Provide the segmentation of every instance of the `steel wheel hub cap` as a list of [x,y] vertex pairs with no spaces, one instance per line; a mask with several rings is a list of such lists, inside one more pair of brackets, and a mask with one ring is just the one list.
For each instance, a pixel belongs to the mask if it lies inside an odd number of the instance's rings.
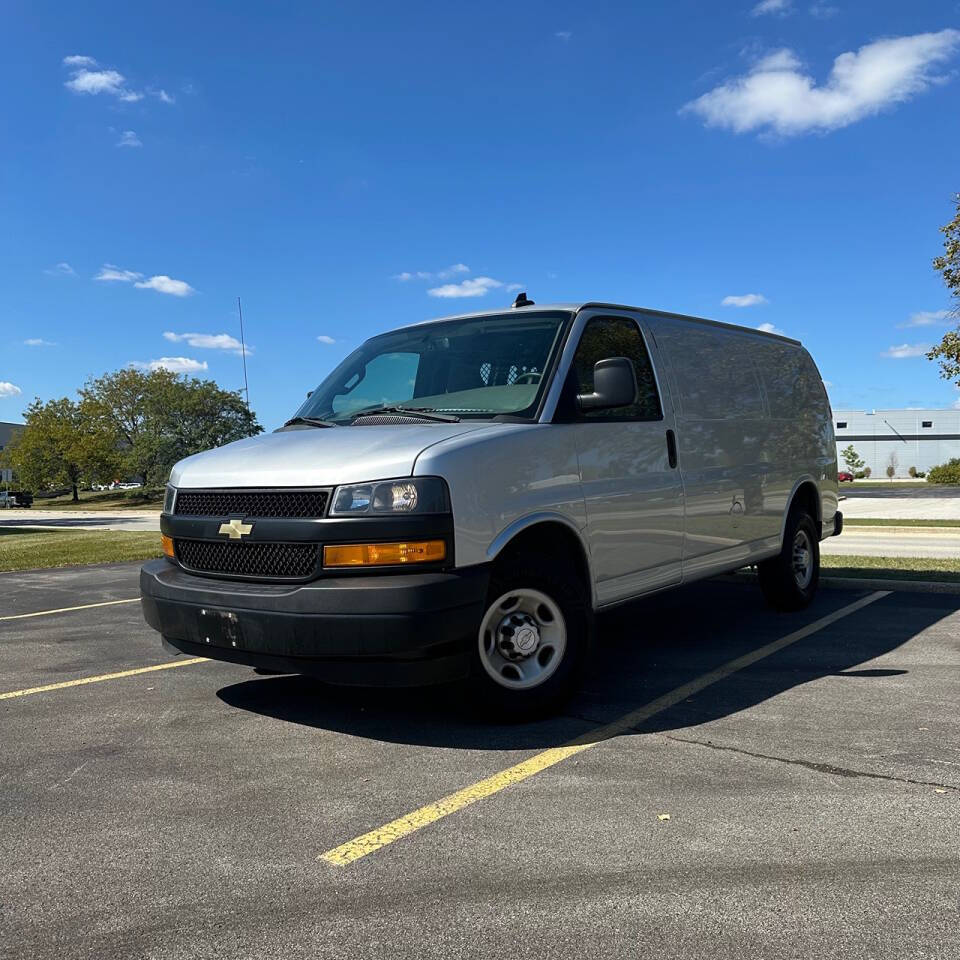
[[812,579],[813,572],[812,549],[810,541],[805,531],[799,530],[794,538],[792,561],[794,575],[798,586],[802,589],[808,587]]
[[564,616],[557,603],[544,593],[530,588],[520,588],[502,595],[489,605],[481,623],[478,640],[480,659],[486,673],[501,686],[511,689],[526,689],[537,686],[547,680],[561,664],[566,647],[566,630]]
[[515,613],[504,617],[497,630],[497,645],[500,652],[506,659],[519,660],[530,656],[535,653],[540,643],[540,632],[536,621],[531,615],[524,613]]

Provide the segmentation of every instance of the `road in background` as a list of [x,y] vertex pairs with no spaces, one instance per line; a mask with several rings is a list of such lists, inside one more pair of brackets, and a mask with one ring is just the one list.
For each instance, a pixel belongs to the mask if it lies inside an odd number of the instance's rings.
[[89,510],[70,512],[62,510],[47,511],[32,509],[10,509],[0,510],[0,526],[26,528],[96,530],[122,530],[147,532],[160,530],[160,510],[93,511]]

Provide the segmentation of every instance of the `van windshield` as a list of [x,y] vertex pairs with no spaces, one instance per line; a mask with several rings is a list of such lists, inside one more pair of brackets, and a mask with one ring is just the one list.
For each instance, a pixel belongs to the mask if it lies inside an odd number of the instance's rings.
[[548,381],[559,346],[561,332],[569,313],[495,315],[432,323],[371,338],[346,359],[315,390],[295,415],[346,424],[361,414],[387,406],[407,406],[463,418],[489,418],[496,415],[533,416]]

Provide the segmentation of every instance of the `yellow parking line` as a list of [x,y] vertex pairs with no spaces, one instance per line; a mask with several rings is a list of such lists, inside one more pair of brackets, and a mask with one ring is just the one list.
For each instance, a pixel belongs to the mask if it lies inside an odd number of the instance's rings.
[[0,700],[9,699],[40,693],[72,687],[122,678],[200,663],[207,662],[208,658],[198,657],[106,674],[86,677],[19,690],[0,693]]
[[15,615],[0,616],[0,621],[9,621],[56,614],[62,613],[108,606],[138,602],[140,597],[133,598],[100,602],[69,607]]
[[711,685],[811,635],[845,617],[888,595],[891,591],[877,591],[817,620],[802,628],[731,661],[661,696],[605,726],[590,732],[562,746],[551,748],[474,784],[342,844],[322,854],[317,858],[334,865],[345,866],[380,849],[473,803],[529,778],[576,754],[584,751],[608,739],[631,731],[653,716],[666,710]]

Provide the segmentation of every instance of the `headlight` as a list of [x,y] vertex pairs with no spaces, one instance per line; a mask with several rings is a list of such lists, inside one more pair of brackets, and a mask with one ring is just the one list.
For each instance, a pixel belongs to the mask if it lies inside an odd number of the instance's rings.
[[163,508],[163,513],[168,514],[173,514],[176,495],[176,488],[170,484],[166,484]]
[[449,499],[445,482],[439,477],[401,479],[371,483],[340,486],[335,490],[330,511],[330,516],[372,516],[449,513]]

